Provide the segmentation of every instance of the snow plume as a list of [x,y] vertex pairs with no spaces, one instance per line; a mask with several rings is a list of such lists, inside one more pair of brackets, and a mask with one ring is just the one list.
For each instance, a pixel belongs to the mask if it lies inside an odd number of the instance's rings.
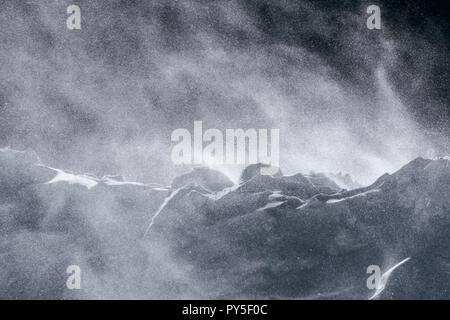
[[[445,134],[448,109],[438,108],[442,101],[441,93],[432,87],[434,71],[447,55],[439,44],[443,35],[435,24],[425,25],[426,39],[419,36],[413,26],[399,30],[390,16],[397,14],[396,8],[382,4],[383,28],[375,31],[366,29],[366,4],[362,2],[323,5],[310,1],[219,1],[208,3],[193,0],[137,2],[129,1],[79,1],[83,21],[81,30],[67,30],[65,13],[70,1],[52,2],[31,1],[3,1],[0,17],[4,40],[1,45],[0,62],[4,69],[0,78],[0,140],[16,149],[34,148],[48,165],[101,175],[116,172],[134,181],[168,181],[186,169],[170,163],[170,133],[177,128],[190,128],[194,120],[202,120],[207,128],[280,128],[280,146],[281,168],[291,172],[314,170],[349,172],[357,181],[368,183],[384,171],[390,171],[418,155],[442,156],[448,145]],[[224,167],[225,171],[237,175],[242,168]],[[413,13],[402,7],[402,12]]]

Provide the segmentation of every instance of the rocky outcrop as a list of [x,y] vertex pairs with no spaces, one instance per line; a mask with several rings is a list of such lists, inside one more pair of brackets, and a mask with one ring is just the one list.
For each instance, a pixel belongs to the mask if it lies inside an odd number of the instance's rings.
[[[105,176],[101,178],[87,174],[78,174],[45,166],[33,152],[2,149],[0,153],[0,297],[9,299],[22,298],[293,298],[320,299],[416,299],[449,298],[450,246],[450,162],[448,158],[432,160],[419,158],[412,161],[395,173],[383,175],[369,186],[346,191],[326,175],[317,174],[285,176],[281,173],[274,175],[251,174],[255,168],[248,169],[237,186],[219,172],[201,167],[174,180],[171,187],[127,181],[119,176]],[[65,290],[66,267],[73,264],[81,265],[85,287],[80,291]],[[367,268],[374,265],[390,275],[377,291],[367,288]]]
[[233,182],[225,175],[219,171],[210,169],[206,167],[197,167],[192,169],[192,171],[183,175],[176,177],[171,184],[172,188],[176,189],[184,186],[193,185],[197,185],[207,189],[212,192],[216,192],[234,186]]

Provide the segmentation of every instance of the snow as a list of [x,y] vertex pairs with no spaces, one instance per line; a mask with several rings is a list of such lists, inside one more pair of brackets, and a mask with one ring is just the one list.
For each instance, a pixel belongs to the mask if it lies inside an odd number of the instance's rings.
[[90,177],[86,175],[77,175],[70,173],[68,173],[62,170],[46,166],[45,167],[52,170],[57,171],[57,175],[52,179],[44,184],[51,184],[61,182],[65,182],[69,184],[78,184],[90,189],[94,187],[99,183],[91,177]]
[[52,170],[57,172],[57,174],[54,178],[44,184],[51,184],[61,182],[65,182],[69,184],[78,184],[90,189],[96,186],[101,182],[109,186],[122,186],[126,185],[142,187],[147,187],[151,188],[156,191],[166,191],[168,190],[161,185],[153,183],[149,184],[127,181],[123,181],[115,179],[109,176],[106,176],[101,179],[99,179],[93,176],[85,174],[75,174],[58,169],[41,165],[44,167]]
[[154,189],[162,188],[162,186],[158,184],[148,184],[137,182],[127,181],[123,181],[117,180],[113,178],[106,176],[101,179],[101,181],[105,184],[111,186],[116,186],[129,185],[138,186],[156,188]]
[[169,196],[165,198],[163,202],[158,209],[153,215],[151,221],[146,230],[144,236],[149,232],[151,228],[154,224],[154,222],[157,217],[170,201],[177,195],[179,191],[183,189],[185,187],[181,187],[173,191]]
[[277,202],[272,202],[267,204],[263,207],[257,210],[259,211],[263,211],[263,210],[276,208],[280,206],[286,202],[284,201],[275,201]]
[[389,269],[382,275],[378,285],[376,289],[376,291],[373,296],[368,299],[371,300],[372,300],[379,296],[382,291],[384,290],[391,275],[393,271],[406,262],[410,260],[410,257],[407,258],[401,261]]
[[382,191],[379,189],[372,189],[374,190],[369,190],[355,195],[353,196],[347,197],[340,199],[331,199],[326,201],[328,204],[341,202],[349,199],[353,199],[359,197],[363,197],[371,193],[376,193]]

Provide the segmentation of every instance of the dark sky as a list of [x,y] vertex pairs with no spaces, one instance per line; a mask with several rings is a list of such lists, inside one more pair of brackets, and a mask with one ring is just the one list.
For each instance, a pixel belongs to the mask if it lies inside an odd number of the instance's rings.
[[[97,174],[117,173],[136,180],[168,182],[173,175],[186,169],[174,167],[170,161],[170,133],[178,127],[192,130],[193,120],[203,120],[205,128],[280,128],[280,166],[290,172],[314,170],[351,172],[361,182],[368,182],[384,172],[393,170],[416,156],[440,156],[449,153],[449,48],[448,11],[440,1],[253,1],[249,0],[213,1],[13,1],[3,0],[0,6],[0,66],[0,145],[21,149],[30,147],[36,150],[44,162],[58,167]],[[382,30],[366,29],[367,6],[372,4],[381,6]],[[68,30],[66,9],[72,3],[81,7],[82,30]],[[231,175],[235,175],[235,168],[221,168]]]

